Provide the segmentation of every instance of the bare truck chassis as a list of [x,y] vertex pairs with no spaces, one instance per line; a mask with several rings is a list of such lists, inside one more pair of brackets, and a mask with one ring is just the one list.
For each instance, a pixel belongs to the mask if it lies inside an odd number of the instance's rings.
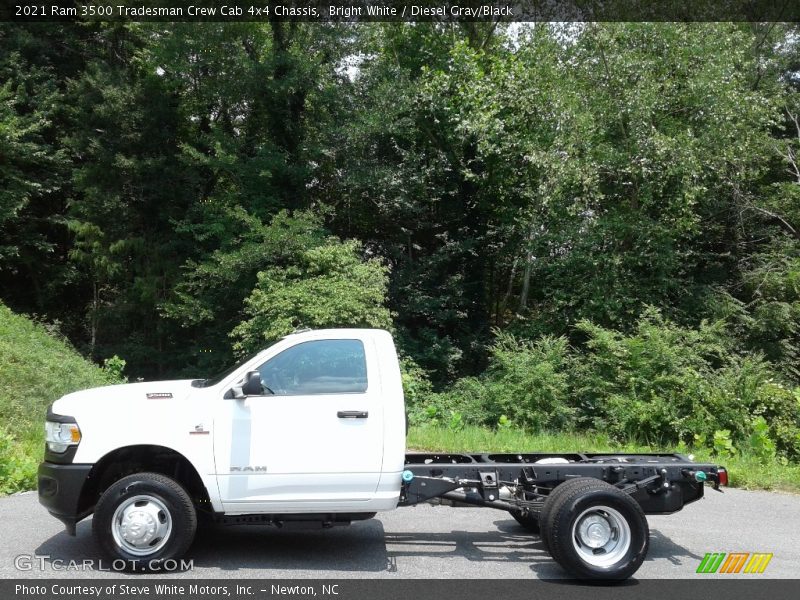
[[712,464],[700,464],[681,454],[602,454],[590,453],[450,454],[408,453],[399,506],[429,502],[455,506],[471,505],[508,511],[520,524],[531,532],[540,534],[545,547],[555,560],[571,574],[579,578],[620,580],[631,576],[641,565],[648,551],[649,532],[645,514],[670,514],[703,497],[706,481],[716,489],[728,483],[727,470]]

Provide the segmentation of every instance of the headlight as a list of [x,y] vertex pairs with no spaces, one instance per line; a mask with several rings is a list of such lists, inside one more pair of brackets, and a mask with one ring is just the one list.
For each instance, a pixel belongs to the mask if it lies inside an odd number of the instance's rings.
[[81,441],[81,433],[77,423],[63,423],[50,421],[46,421],[45,426],[45,438],[49,450],[58,453],[62,453],[66,451],[69,446],[76,445]]

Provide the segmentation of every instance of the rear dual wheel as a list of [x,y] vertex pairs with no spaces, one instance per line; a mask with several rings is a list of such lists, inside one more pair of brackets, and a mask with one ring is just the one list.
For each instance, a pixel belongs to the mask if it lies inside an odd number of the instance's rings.
[[624,580],[633,575],[641,565],[647,553],[649,545],[649,529],[646,518],[639,504],[628,495],[612,485],[594,478],[577,478],[568,481],[555,488],[546,501],[540,516],[541,535],[545,546],[553,558],[572,575],[580,579],[609,580]]

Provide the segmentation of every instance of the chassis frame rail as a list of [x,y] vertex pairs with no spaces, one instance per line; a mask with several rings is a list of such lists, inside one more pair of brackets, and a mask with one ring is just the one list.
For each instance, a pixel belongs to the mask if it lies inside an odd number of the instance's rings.
[[443,453],[408,453],[406,461],[399,506],[410,506],[423,502],[481,506],[513,512],[517,511],[537,517],[551,491],[562,482],[579,477],[589,477],[599,479],[617,487],[637,501],[646,514],[670,514],[703,497],[706,480],[718,491],[720,483],[727,483],[727,474],[724,468],[713,464],[693,462],[688,456],[673,454],[569,453],[565,454],[541,453],[449,454]]

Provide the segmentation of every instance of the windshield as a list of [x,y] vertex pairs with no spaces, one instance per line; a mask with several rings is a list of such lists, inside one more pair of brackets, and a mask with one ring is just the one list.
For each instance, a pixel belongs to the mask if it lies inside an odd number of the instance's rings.
[[214,386],[234,372],[257,355],[259,353],[256,353],[249,356],[243,360],[207,379],[200,379],[192,381],[192,386],[201,388]]

